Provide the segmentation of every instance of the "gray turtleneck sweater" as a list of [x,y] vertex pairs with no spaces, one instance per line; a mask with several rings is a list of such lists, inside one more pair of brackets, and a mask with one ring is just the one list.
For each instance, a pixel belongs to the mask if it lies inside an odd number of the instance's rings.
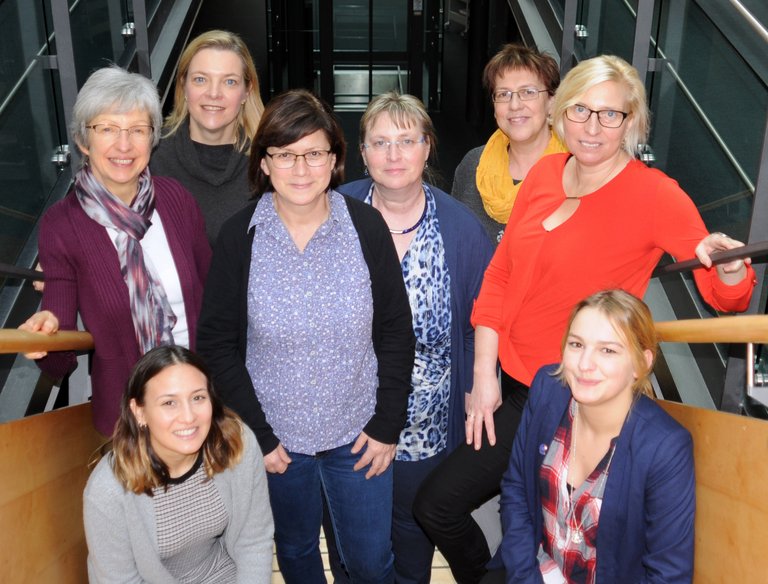
[[198,203],[205,219],[208,239],[213,247],[222,224],[248,202],[251,196],[247,175],[248,157],[246,153],[237,151],[233,145],[207,145],[191,141],[188,122],[181,125],[173,135],[163,139],[151,156],[150,168],[153,175],[173,177],[190,191]]

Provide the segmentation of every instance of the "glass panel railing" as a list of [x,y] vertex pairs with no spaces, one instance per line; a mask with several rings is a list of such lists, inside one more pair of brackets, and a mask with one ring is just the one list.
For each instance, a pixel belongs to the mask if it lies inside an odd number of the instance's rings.
[[764,0],[729,0],[735,2],[748,12],[758,22],[764,27],[768,27],[768,3]]
[[768,88],[755,72],[751,64],[744,59],[697,3],[689,0],[672,0],[663,3],[659,16],[656,57],[666,60],[651,85],[651,106],[654,122],[651,144],[655,153],[657,166],[676,179],[697,204],[710,231],[725,231],[743,241],[747,235],[768,107]]
[[626,1],[604,0],[580,0],[578,8],[575,53],[579,60],[593,57],[602,54],[612,54],[620,56],[631,63],[632,59],[637,0]]
[[126,39],[122,34],[124,26],[133,20],[129,12],[130,0],[70,0],[70,19],[74,54],[78,81],[81,86],[92,70],[114,63],[122,63],[126,45]]
[[15,263],[51,193],[60,171],[51,161],[54,151],[61,143],[51,71],[45,68],[45,58],[48,54],[48,44],[43,3],[26,0],[11,0],[0,3],[0,20],[3,24],[3,33],[0,37],[0,53],[3,57],[3,66],[0,72],[0,262],[11,264]]

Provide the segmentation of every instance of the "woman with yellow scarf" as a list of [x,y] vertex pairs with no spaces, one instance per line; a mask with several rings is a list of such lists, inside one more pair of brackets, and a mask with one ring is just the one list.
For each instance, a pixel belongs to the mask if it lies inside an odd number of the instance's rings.
[[530,169],[542,156],[566,151],[565,147],[551,130],[548,122],[553,96],[559,83],[559,68],[553,58],[534,49],[515,44],[506,44],[486,65],[483,75],[483,85],[489,90],[494,107],[494,115],[498,128],[485,145],[470,150],[457,167],[451,194],[472,209],[484,225],[492,241],[498,244],[508,219],[520,185]]

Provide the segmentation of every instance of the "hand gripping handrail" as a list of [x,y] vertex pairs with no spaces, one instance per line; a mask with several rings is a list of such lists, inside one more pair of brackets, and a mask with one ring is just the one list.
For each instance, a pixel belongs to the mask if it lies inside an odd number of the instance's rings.
[[[724,251],[711,253],[711,259],[714,265],[725,263],[738,259],[750,257],[753,261],[759,258],[765,258],[768,254],[768,241],[763,241]],[[703,267],[703,264],[697,259],[690,259],[657,267],[652,274],[652,277],[658,277],[667,274],[684,272]]]

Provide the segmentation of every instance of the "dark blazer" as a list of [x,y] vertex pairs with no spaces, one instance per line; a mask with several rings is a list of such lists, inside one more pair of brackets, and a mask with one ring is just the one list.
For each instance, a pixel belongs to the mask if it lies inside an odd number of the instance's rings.
[[[120,410],[120,401],[132,368],[141,356],[131,315],[128,288],[121,274],[118,255],[106,229],[87,216],[72,191],[66,197],[51,207],[42,218],[39,235],[39,258],[46,277],[41,309],[51,311],[59,320],[61,330],[76,330],[78,311],[88,332],[93,335],[95,344],[91,371],[94,425],[103,435],[111,435]],[[203,283],[209,266],[211,251],[206,237],[203,217],[194,199],[177,181],[167,178],[153,177],[157,212],[161,219],[181,284],[191,345],[194,350],[197,320],[201,304]],[[77,362],[74,352],[52,352],[37,362],[41,369],[54,377],[60,377],[75,369]]]
[[[474,351],[474,329],[471,325],[470,318],[474,302],[479,292],[485,270],[493,253],[493,247],[479,220],[467,207],[436,187],[429,185],[435,198],[440,234],[443,240],[450,279],[451,305],[451,387],[448,432],[448,449],[452,450],[465,440],[465,393],[471,392],[473,381]],[[372,183],[370,178],[342,185],[338,191],[360,200],[365,200]]]
[[[695,491],[692,439],[689,433],[649,398],[642,396],[633,406],[619,436],[605,489],[598,526],[596,584],[656,582],[665,584],[691,582],[693,574]],[[570,389],[551,375],[556,366],[551,365],[540,369],[533,381],[524,414],[514,442],[510,465],[502,481],[501,509],[504,532],[501,549],[509,583],[542,583],[536,554],[542,540],[543,522],[539,484],[539,470],[546,452],[542,445],[549,446],[571,397]]]
[[[281,443],[266,418],[257,397],[246,364],[248,315],[247,292],[254,229],[247,229],[257,204],[252,203],[229,219],[223,226],[216,244],[206,285],[198,330],[197,349],[209,367],[219,394],[227,405],[237,412],[254,432],[265,456]],[[390,444],[396,443],[405,421],[415,347],[410,308],[394,245],[385,223],[378,211],[358,201],[345,197],[350,216],[359,236],[363,256],[370,272],[373,307],[372,339],[378,363],[378,385],[374,415],[363,430],[375,440]]]

